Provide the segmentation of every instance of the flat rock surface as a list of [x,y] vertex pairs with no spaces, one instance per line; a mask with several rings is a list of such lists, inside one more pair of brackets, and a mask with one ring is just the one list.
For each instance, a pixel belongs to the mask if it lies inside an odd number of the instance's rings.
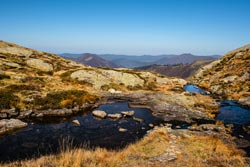
[[3,134],[13,130],[26,127],[28,124],[17,119],[4,119],[0,120],[0,134]]

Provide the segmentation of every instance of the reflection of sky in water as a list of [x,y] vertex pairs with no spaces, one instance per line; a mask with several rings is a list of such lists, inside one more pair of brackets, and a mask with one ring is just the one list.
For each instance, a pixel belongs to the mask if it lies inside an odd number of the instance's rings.
[[[250,124],[250,108],[245,108],[237,103],[233,101],[227,100],[223,101],[221,101],[221,104],[219,110],[220,111],[216,118],[218,120],[220,120],[224,122],[224,123],[237,124],[239,125]],[[194,85],[188,84],[184,86],[184,88],[185,90],[192,93],[200,93],[204,92],[203,90],[196,86]]]
[[220,112],[215,119],[220,120],[226,123],[239,124],[239,125],[250,124],[250,108],[245,108],[240,105],[237,103],[233,101],[226,100],[221,102]]
[[[152,115],[151,111],[147,109],[136,108],[130,109],[127,102],[117,102],[117,103],[101,105],[98,109],[103,110],[109,113],[120,113],[121,111],[134,110],[135,112],[135,117],[140,118],[144,120],[141,124],[133,120],[133,118],[123,118],[119,120],[113,120],[109,118],[104,119],[100,120],[94,118],[91,113],[80,116],[73,117],[67,120],[55,123],[46,123],[30,125],[26,128],[22,129],[4,137],[0,138],[0,161],[2,160],[24,158],[40,153],[41,154],[52,153],[57,151],[59,147],[58,141],[69,137],[73,140],[73,144],[76,148],[86,143],[93,147],[97,146],[115,149],[116,148],[123,147],[127,144],[133,142],[137,140],[145,135],[147,130],[149,130],[148,123],[154,123],[155,119]],[[128,131],[124,133],[118,132],[119,127],[128,129]],[[72,123],[73,119],[77,119],[81,125],[77,126]]]
[[189,92],[192,93],[202,93],[205,91],[200,88],[194,85],[188,84],[184,86],[184,89]]

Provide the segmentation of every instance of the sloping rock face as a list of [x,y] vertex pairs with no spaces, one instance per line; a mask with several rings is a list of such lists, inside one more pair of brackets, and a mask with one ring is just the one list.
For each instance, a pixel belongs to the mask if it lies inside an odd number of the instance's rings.
[[141,89],[149,86],[160,85],[177,85],[182,86],[187,83],[186,82],[186,81],[182,79],[172,78],[172,79],[148,72],[136,71],[131,70],[127,69],[108,69],[88,68],[87,68],[75,71],[70,74],[70,78],[81,82],[85,82],[90,84],[95,88],[99,89],[103,86],[111,85],[114,84],[118,85],[132,88]]
[[200,69],[194,76],[190,81],[202,87],[207,89],[213,93],[219,95],[223,97],[230,98],[236,100],[243,99],[238,102],[244,101],[246,100],[242,100],[250,97],[250,44],[242,47],[228,53],[220,59],[215,61]]
[[49,63],[45,63],[43,60],[39,59],[30,59],[26,61],[27,65],[40,70],[43,71],[48,71],[46,72],[50,71],[53,71],[53,66]]
[[[146,108],[151,110],[153,115],[165,121],[180,121],[189,123],[193,123],[197,120],[212,121],[218,111],[218,104],[215,100],[208,96],[203,96],[198,94],[188,95],[184,95],[187,93],[178,93],[166,94],[158,92],[151,93],[141,92],[135,92],[133,93],[124,94],[120,95],[117,95],[116,99],[129,100],[129,107],[134,108]],[[122,114],[126,114],[129,112],[123,113]]]
[[92,70],[94,71],[88,70],[80,70],[72,73],[71,76],[72,79],[76,79],[80,81],[83,81],[91,83],[94,87],[99,88],[104,85],[113,83],[122,84],[126,86],[131,86],[133,87],[139,85],[139,86],[143,86],[144,82],[144,80],[140,78],[136,75],[129,73],[111,70]]
[[26,127],[28,124],[17,119],[4,119],[0,120],[0,134],[3,134],[13,130]]

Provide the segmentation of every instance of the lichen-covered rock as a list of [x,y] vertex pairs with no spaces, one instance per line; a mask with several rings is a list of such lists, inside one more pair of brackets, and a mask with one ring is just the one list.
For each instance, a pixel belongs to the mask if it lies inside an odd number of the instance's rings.
[[20,68],[22,67],[18,64],[13,62],[4,62],[3,64],[8,66],[12,68]]
[[17,119],[3,119],[1,120],[0,121],[0,134],[4,134],[10,131],[17,129],[26,127],[28,124]]
[[28,66],[35,68],[39,70],[47,72],[52,71],[53,71],[53,67],[52,64],[44,62],[43,60],[39,59],[35,59],[31,58],[33,59],[28,59],[26,62]]
[[26,48],[18,47],[17,45],[11,44],[11,45],[5,42],[1,41],[0,42],[0,53],[6,54],[19,55],[28,56],[32,54],[33,52],[30,50]]
[[131,86],[133,87],[139,85],[139,86],[143,86],[144,84],[144,80],[143,80],[135,74],[127,73],[122,71],[108,70],[89,69],[85,69],[83,70],[78,70],[72,73],[70,76],[73,79],[75,79],[79,81],[84,81],[84,82],[92,84],[94,88],[100,88],[104,85],[108,85],[111,83],[119,84],[123,84],[125,86]]

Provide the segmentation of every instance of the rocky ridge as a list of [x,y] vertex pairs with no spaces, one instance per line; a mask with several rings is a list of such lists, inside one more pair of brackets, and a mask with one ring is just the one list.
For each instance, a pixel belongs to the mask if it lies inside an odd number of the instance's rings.
[[232,51],[228,53],[219,59],[201,68],[194,76],[191,80],[191,82],[196,84],[212,92],[212,93],[222,97],[222,98],[226,98],[236,100],[242,104],[250,106],[249,102],[250,100],[250,45],[247,45]]

